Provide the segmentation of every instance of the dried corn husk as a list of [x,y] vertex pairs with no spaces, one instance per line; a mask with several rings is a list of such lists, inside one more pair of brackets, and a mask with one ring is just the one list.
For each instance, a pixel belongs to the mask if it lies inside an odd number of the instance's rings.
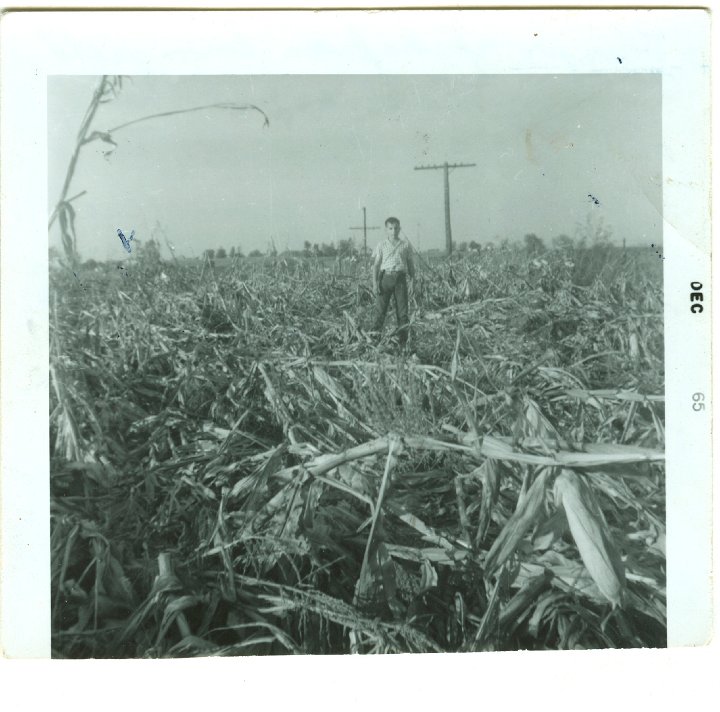
[[565,512],[572,535],[584,564],[603,596],[615,606],[621,604],[625,583],[624,567],[609,536],[608,527],[591,491],[581,475],[571,470],[563,470],[556,480],[554,489],[556,504],[561,504]]
[[486,572],[491,573],[501,566],[513,552],[520,540],[531,527],[538,522],[544,511],[545,489],[550,470],[546,467],[538,474],[524,499],[518,503],[518,507],[501,532],[488,553],[485,563]]
[[489,458],[477,470],[477,475],[482,479],[483,489],[479,521],[476,536],[476,544],[481,544],[485,539],[491,519],[493,508],[498,496],[499,488],[499,469],[496,461]]
[[639,346],[638,337],[635,332],[631,332],[629,338],[629,351],[631,358],[635,359],[639,357]]

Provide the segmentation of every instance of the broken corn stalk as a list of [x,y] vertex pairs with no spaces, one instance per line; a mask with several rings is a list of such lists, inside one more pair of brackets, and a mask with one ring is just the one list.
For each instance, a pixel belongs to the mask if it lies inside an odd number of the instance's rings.
[[614,607],[621,604],[625,585],[624,567],[608,533],[607,525],[590,489],[581,475],[565,468],[556,479],[554,487],[556,505],[562,504],[572,535],[584,564],[601,593]]

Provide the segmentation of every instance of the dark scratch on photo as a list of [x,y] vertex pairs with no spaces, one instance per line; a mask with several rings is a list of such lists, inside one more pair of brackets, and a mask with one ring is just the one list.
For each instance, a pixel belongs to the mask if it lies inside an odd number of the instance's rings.
[[79,285],[83,290],[87,291],[87,289],[86,287],[80,279],[75,271],[73,269],[73,273],[77,280]]
[[663,260],[665,259],[664,255],[661,251],[661,246],[654,243],[651,243],[651,247],[655,252],[658,257]]

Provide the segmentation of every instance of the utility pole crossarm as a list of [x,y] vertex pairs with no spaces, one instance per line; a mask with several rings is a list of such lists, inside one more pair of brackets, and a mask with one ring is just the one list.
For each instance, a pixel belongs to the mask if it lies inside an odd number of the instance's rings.
[[414,170],[423,170],[440,169],[449,168],[472,167],[476,167],[477,164],[473,163],[459,163],[455,164],[448,164],[415,166]]

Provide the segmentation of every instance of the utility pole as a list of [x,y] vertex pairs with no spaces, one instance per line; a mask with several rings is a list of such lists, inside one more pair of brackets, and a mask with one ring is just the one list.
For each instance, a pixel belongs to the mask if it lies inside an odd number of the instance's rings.
[[452,239],[450,215],[450,200],[449,171],[450,169],[466,167],[473,167],[477,164],[450,164],[446,161],[443,165],[417,166],[413,170],[420,170],[443,169],[444,173],[444,197],[445,219],[446,241],[446,248],[448,255],[452,255]]
[[363,230],[363,257],[365,261],[367,254],[367,230],[374,230],[380,228],[376,226],[370,227],[367,226],[366,215],[366,207],[363,207],[363,227],[350,227],[350,230]]

